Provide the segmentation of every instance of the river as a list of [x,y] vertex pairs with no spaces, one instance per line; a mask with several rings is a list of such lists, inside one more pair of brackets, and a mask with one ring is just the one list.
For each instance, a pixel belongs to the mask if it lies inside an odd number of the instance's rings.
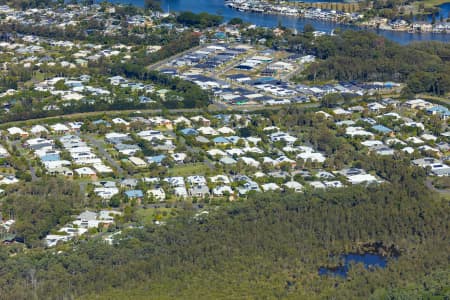
[[[206,12],[223,16],[225,21],[229,20],[235,17],[241,18],[245,21],[259,26],[268,27],[275,27],[280,23],[284,26],[302,31],[305,24],[312,24],[316,30],[322,31],[330,33],[334,29],[338,28],[345,29],[358,29],[358,27],[315,20],[305,19],[294,17],[274,15],[265,15],[256,13],[240,12],[225,6],[223,0],[161,0],[161,7],[166,11],[191,11],[195,13]],[[450,34],[426,33],[416,33],[400,32],[381,30],[376,30],[378,34],[401,44],[407,44],[416,41],[428,41],[432,40],[437,41],[450,42]],[[143,6],[144,0],[109,0],[110,2],[115,3],[134,4],[132,5]],[[450,2],[441,6],[441,14],[447,17],[450,10]],[[304,1],[307,2],[321,2],[318,0]]]

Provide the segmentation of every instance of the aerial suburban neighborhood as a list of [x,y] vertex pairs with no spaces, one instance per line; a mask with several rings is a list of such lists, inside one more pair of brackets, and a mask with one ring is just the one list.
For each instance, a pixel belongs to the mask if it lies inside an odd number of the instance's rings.
[[[193,203],[207,203],[216,199],[235,201],[251,192],[286,191],[302,192],[306,189],[319,189],[338,188],[358,184],[377,184],[387,181],[373,170],[362,168],[357,160],[343,160],[317,141],[315,130],[300,132],[291,129],[286,120],[276,120],[276,113],[268,117],[258,113],[247,113],[162,115],[148,115],[138,112],[126,116],[74,119],[73,121],[44,123],[19,127],[6,127],[2,133],[2,157],[7,158],[20,152],[20,159],[28,162],[24,170],[12,165],[2,168],[3,175],[0,183],[4,186],[34,179],[39,176],[52,176],[63,177],[83,185],[86,201],[102,203],[114,214],[119,214],[120,202],[133,202],[137,205],[158,204],[170,206],[177,202],[189,200]],[[446,108],[421,99],[402,101],[385,98],[378,101],[322,109],[308,115],[311,121],[325,124],[328,130],[356,148],[361,155],[398,156],[409,157],[411,164],[424,168],[430,177],[450,176],[450,148],[449,143],[450,133],[439,128],[450,117],[450,111]],[[49,245],[54,245],[55,236],[49,234]],[[66,232],[68,236],[74,236],[73,232]],[[69,237],[60,235],[63,240]]]

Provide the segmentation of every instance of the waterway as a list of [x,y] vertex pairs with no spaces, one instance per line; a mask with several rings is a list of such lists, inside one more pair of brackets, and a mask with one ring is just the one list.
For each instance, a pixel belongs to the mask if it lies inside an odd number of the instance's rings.
[[[161,0],[161,7],[166,11],[191,11],[195,13],[206,12],[223,16],[225,21],[229,20],[236,17],[240,18],[247,22],[264,27],[276,27],[280,23],[284,26],[302,31],[305,24],[312,24],[316,30],[323,31],[329,33],[337,28],[344,29],[351,29],[358,30],[358,27],[321,21],[287,16],[258,14],[260,13],[241,12],[230,8],[224,5],[224,0]],[[450,34],[430,33],[416,33],[400,32],[381,30],[376,30],[378,34],[401,44],[406,44],[417,41],[437,41],[450,42]],[[145,0],[108,0],[113,3],[119,3],[130,4],[138,6],[143,6]],[[440,12],[443,16],[447,17],[450,11],[450,2],[441,6]],[[310,0],[304,2],[321,2],[318,0]]]
[[375,268],[385,268],[388,262],[386,257],[376,254],[372,254],[366,253],[368,254],[350,254],[342,255],[341,258],[344,264],[334,268],[329,268],[323,267],[319,268],[319,276],[330,275],[344,277],[346,277],[350,269],[352,264],[357,264],[361,263],[367,269],[371,270]]

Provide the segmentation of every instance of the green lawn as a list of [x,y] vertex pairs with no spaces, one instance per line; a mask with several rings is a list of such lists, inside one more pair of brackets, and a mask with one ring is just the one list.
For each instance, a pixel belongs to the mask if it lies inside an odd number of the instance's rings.
[[153,224],[153,221],[156,220],[163,221],[175,215],[176,209],[174,208],[168,208],[164,207],[164,204],[161,204],[161,208],[141,208],[137,210],[136,214],[139,221],[144,224],[147,225]]
[[209,168],[206,164],[202,163],[197,163],[193,164],[177,165],[168,170],[170,176],[181,176],[200,175],[204,175],[206,170],[210,169]]

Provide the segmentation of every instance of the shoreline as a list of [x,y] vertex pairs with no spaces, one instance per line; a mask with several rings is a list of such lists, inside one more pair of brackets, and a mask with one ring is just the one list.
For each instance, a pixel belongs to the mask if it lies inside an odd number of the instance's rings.
[[[439,22],[434,24],[427,22],[414,21],[410,23],[406,22],[391,22],[385,18],[374,17],[369,20],[362,21],[363,15],[355,12],[351,14],[339,11],[310,7],[303,9],[296,8],[288,5],[277,5],[262,1],[256,4],[249,4],[243,0],[225,0],[224,5],[234,10],[245,13],[262,14],[291,17],[300,19],[320,21],[343,25],[354,26],[361,29],[382,30],[393,32],[399,32],[413,34],[420,34],[425,33],[430,34],[450,34],[450,22]],[[433,7],[437,7],[450,2],[447,0],[437,0],[437,4]]]

